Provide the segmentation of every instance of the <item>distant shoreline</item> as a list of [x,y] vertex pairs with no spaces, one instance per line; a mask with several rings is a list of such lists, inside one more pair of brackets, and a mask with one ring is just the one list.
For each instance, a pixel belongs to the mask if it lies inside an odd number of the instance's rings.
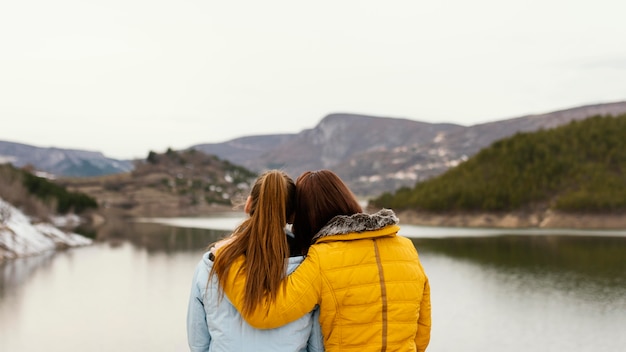
[[495,228],[558,228],[611,230],[618,229],[626,229],[626,213],[616,214],[591,214],[587,213],[577,214],[557,212],[551,210],[541,213],[527,213],[523,212],[497,213],[478,212],[474,213],[462,213],[458,212],[445,214],[421,212],[410,210],[396,211],[401,223],[421,226]]
[[[421,226],[447,227],[486,228],[532,228],[561,229],[565,228],[587,230],[626,230],[626,213],[604,214],[580,213],[582,214],[565,213],[549,210],[542,212],[526,212],[520,211],[505,213],[477,212],[461,212],[439,213],[420,212],[413,210],[394,210],[402,224]],[[221,213],[240,213],[242,209],[236,209],[232,206],[215,206],[203,208],[201,212],[196,209],[183,209],[172,213],[168,211],[154,211],[148,212],[136,211],[126,211],[119,209],[107,209],[99,214],[98,218],[103,217],[96,224],[112,218],[129,218],[135,220],[145,218],[179,218],[196,217],[200,218]],[[364,204],[363,209],[370,214],[379,211]]]

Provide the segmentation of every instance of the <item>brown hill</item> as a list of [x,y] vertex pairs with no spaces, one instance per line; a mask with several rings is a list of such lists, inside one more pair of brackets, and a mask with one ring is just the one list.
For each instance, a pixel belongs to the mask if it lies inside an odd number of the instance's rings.
[[69,189],[83,192],[97,199],[101,210],[106,215],[144,217],[173,216],[190,216],[206,214],[217,211],[232,210],[234,204],[242,201],[249,191],[250,184],[256,176],[253,172],[212,155],[193,150],[178,152],[169,150],[163,154],[150,153],[146,160],[136,161],[134,171],[127,173],[87,178],[67,178],[56,181]]

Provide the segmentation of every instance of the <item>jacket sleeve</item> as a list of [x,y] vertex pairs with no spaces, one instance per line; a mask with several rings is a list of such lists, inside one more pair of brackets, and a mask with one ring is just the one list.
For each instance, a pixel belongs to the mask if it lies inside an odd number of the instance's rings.
[[246,278],[244,273],[240,270],[243,264],[243,257],[238,258],[231,266],[228,272],[227,284],[224,288],[224,292],[246,321],[255,328],[268,329],[279,327],[295,320],[312,311],[319,300],[321,293],[321,278],[317,252],[311,247],[309,254],[293,273],[284,279],[276,295],[276,300],[272,302],[266,299],[264,303],[257,306],[255,310],[246,314],[242,313],[244,291]]
[[189,299],[187,315],[187,334],[189,347],[191,352],[204,352],[209,351],[211,340],[206,319],[206,313],[204,307],[202,290],[200,288],[200,280],[207,277],[203,274],[202,270],[206,270],[201,260],[196,269],[194,275]]
[[308,342],[307,349],[308,352],[323,352],[324,350],[323,338],[321,330],[321,326],[319,321],[319,317],[320,311],[319,306],[317,306],[313,312],[312,321],[312,327]]
[[422,300],[420,304],[420,312],[418,320],[418,327],[416,336],[415,341],[418,352],[422,352],[426,350],[430,340],[431,326],[431,312],[430,289],[428,278],[426,277],[423,293]]

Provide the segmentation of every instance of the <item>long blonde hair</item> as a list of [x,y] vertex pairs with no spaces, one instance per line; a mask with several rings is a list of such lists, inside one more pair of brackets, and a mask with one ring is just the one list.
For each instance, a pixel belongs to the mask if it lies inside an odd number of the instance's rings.
[[289,256],[289,249],[284,228],[289,218],[293,215],[295,195],[295,184],[291,178],[283,172],[278,170],[270,170],[261,175],[256,181],[250,193],[249,217],[239,226],[235,230],[232,236],[232,241],[219,251],[216,256],[209,276],[209,280],[216,274],[219,282],[220,290],[227,285],[226,278],[231,265],[237,258],[243,255],[244,261],[242,268],[246,276],[245,292],[242,313],[252,312],[258,304],[262,303],[265,295],[274,300],[282,279],[286,277],[286,260]]

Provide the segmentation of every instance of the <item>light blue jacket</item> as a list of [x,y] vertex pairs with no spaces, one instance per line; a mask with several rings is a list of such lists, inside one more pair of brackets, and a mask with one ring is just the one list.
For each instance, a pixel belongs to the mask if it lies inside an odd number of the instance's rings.
[[[261,330],[253,328],[244,320],[225,295],[219,297],[217,277],[213,277],[211,281],[207,286],[208,276],[213,263],[209,258],[209,252],[206,252],[197,266],[194,274],[187,315],[187,332],[190,351],[195,352],[242,351],[269,352],[324,351],[323,340],[319,323],[319,308],[317,307],[310,313],[293,322],[275,329]],[[292,273],[303,260],[302,256],[289,258],[288,273]]]

